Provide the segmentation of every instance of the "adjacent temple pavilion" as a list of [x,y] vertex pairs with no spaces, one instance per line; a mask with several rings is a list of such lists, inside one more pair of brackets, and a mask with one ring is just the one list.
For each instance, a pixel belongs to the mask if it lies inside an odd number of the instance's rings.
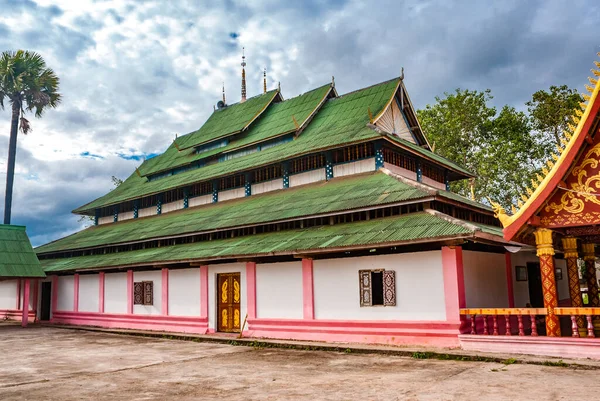
[[[177,138],[162,155],[145,161],[119,187],[73,212],[94,218],[94,226],[35,249],[47,277],[41,281],[50,295],[41,294],[35,307],[37,318],[51,323],[197,333],[239,332],[247,337],[456,346],[465,338],[492,338],[494,333],[514,334],[513,338],[529,338],[538,333],[534,312],[547,310],[536,278],[540,272],[535,243],[528,238],[528,229],[501,228],[507,215],[450,191],[451,182],[473,178],[473,173],[433,152],[419,123],[402,76],[348,93],[338,94],[333,80],[295,98],[284,98],[281,88],[268,90],[265,76],[262,93],[248,98],[243,61],[241,100],[228,104],[224,93],[206,122],[195,131]],[[567,260],[558,249],[552,263],[566,274],[553,280],[555,299],[571,304],[567,271]],[[527,205],[512,218],[521,228],[532,219],[517,219],[528,209]],[[586,143],[585,135],[572,138],[571,148]],[[509,311],[521,311],[520,319]]]

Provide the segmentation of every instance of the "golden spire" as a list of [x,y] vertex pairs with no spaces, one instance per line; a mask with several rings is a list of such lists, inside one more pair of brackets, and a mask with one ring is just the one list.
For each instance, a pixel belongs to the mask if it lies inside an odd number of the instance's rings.
[[242,64],[241,62],[242,70],[242,75],[241,96],[241,102],[245,102],[246,100],[246,81],[245,68],[246,64],[245,59],[245,49],[243,46]]
[[266,68],[264,68],[263,75],[263,93],[267,93],[267,83],[266,72]]

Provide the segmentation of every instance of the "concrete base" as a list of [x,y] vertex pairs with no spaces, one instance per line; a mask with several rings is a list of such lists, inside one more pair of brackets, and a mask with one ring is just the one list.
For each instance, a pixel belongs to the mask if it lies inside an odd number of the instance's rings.
[[539,337],[533,337],[477,335],[460,335],[459,338],[460,345],[464,350],[507,354],[511,353],[546,356],[550,356],[564,358],[587,358],[600,360],[600,338],[581,338],[561,337],[557,338],[541,336]]

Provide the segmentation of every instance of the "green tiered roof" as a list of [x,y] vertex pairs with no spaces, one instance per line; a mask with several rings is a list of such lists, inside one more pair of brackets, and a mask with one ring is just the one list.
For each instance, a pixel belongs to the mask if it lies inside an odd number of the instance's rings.
[[427,241],[462,238],[473,238],[481,236],[491,235],[499,242],[503,242],[501,229],[464,222],[454,219],[446,218],[435,213],[422,212],[406,215],[359,222],[269,233],[222,240],[207,241],[118,253],[43,260],[41,262],[46,272],[52,272],[113,267],[122,267],[155,263],[169,263],[199,261],[241,257],[249,255],[258,256],[284,255],[298,253],[308,254],[313,251],[350,249],[361,246],[379,247],[388,245],[392,246],[419,240]]
[[[117,188],[105,195],[73,211],[76,213],[93,214],[95,209],[159,193],[194,183],[226,176],[238,172],[285,161],[298,156],[328,149],[333,147],[383,138],[398,144],[409,151],[430,159],[454,171],[467,176],[472,175],[459,166],[433,153],[394,136],[379,132],[369,127],[369,109],[373,116],[380,113],[395,93],[400,82],[398,78],[326,101],[301,134],[293,141],[241,157],[206,166],[167,177],[150,181],[145,177],[134,173]],[[255,123],[257,130],[249,132],[247,137],[263,138],[273,136],[275,132],[288,129],[292,115],[296,112],[296,106],[305,114],[311,107],[300,107],[300,104],[306,102],[314,105],[321,89],[324,93],[327,85],[311,92],[307,98],[300,97],[291,112],[293,103],[272,104],[262,118]],[[172,145],[159,161],[148,160],[140,168],[141,172],[164,170],[164,166],[171,165],[169,159],[180,153]],[[184,139],[192,135],[197,138],[203,130],[204,126],[201,130],[178,139],[178,144],[197,142],[192,146],[205,141]],[[251,99],[244,103],[228,106],[229,110],[250,103]],[[281,118],[281,122],[269,122],[268,118]],[[214,139],[212,129],[206,136]],[[297,122],[302,124],[300,119],[296,116]],[[291,111],[284,111],[288,106]],[[267,96],[270,92],[260,98]]]
[[4,225],[0,225],[0,278],[15,277],[13,278],[41,277],[45,277],[44,272],[27,236],[24,226]]

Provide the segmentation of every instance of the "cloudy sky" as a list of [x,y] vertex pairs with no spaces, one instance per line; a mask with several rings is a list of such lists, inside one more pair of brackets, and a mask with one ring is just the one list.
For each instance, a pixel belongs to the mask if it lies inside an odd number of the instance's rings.
[[[600,43],[600,4],[596,1],[454,1],[318,1],[180,1],[0,0],[0,51],[22,49],[39,52],[60,77],[63,103],[39,120],[32,117],[33,133],[19,137],[12,223],[25,225],[35,246],[79,230],[83,224],[69,211],[109,191],[112,175],[125,179],[144,157],[164,151],[175,136],[200,128],[218,99],[224,81],[229,103],[240,100],[240,48],[246,47],[249,97],[261,91],[262,68],[267,67],[270,88],[280,81],[284,97],[292,97],[334,79],[340,94],[397,76],[404,65],[405,81],[417,109],[433,102],[435,97],[456,88],[492,89],[495,105],[511,104],[520,109],[534,91],[563,83],[582,90]],[[3,201],[10,112],[0,111],[0,197]]]

